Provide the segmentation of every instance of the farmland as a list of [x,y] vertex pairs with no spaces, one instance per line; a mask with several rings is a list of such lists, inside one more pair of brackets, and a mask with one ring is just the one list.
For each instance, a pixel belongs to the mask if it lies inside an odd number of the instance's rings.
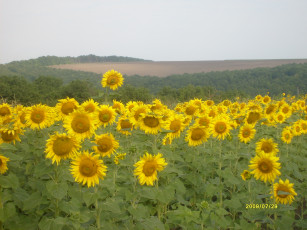
[[285,60],[236,60],[214,61],[157,61],[128,62],[111,62],[89,63],[79,63],[69,64],[55,65],[51,66],[52,68],[63,69],[67,69],[80,71],[91,72],[101,74],[111,69],[114,69],[126,75],[154,76],[165,77],[170,75],[179,74],[190,73],[188,74],[196,73],[218,71],[226,71],[239,70],[252,69],[262,67],[270,67],[270,68],[286,64],[297,63],[307,63],[307,59],[293,59]]

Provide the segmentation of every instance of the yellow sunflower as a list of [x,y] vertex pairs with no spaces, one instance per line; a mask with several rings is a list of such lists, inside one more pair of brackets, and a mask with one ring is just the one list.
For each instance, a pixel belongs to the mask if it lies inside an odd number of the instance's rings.
[[286,116],[281,112],[277,112],[279,113],[275,114],[275,120],[279,123],[281,124],[285,122],[286,118]]
[[1,104],[0,105],[0,122],[3,123],[1,122],[7,118],[7,117],[11,116],[12,112],[12,108],[9,104],[5,103]]
[[271,97],[267,95],[262,98],[262,102],[263,104],[267,104],[271,102]]
[[121,73],[118,72],[114,70],[110,70],[105,73],[104,74],[101,81],[102,87],[108,87],[112,90],[116,90],[117,88],[122,86],[123,84],[124,79]]
[[146,154],[142,156],[138,162],[134,164],[135,169],[134,171],[134,175],[138,177],[140,185],[144,185],[144,184],[148,185],[153,186],[155,181],[158,180],[157,173],[157,172],[161,171],[166,167],[167,163],[166,163],[164,158],[162,158],[162,154],[160,153],[154,156],[146,152]]
[[82,154],[78,154],[74,159],[71,164],[71,170],[70,168],[71,173],[75,179],[75,181],[82,184],[83,185],[87,184],[88,188],[94,186],[99,183],[99,179],[103,179],[106,175],[107,168],[104,164],[102,160],[99,159],[99,155],[93,155],[93,153],[88,153],[90,152],[84,150]]
[[140,120],[139,118],[139,123],[140,129],[144,131],[146,133],[152,134],[156,134],[161,130],[163,123],[162,117],[159,115],[148,113],[146,114],[142,114]]
[[80,143],[74,136],[70,136],[65,133],[61,134],[60,134],[56,132],[55,134],[50,136],[50,137],[47,141],[45,152],[47,154],[46,157],[52,159],[52,163],[56,162],[58,165],[61,160],[64,160],[70,158],[70,159],[74,157],[77,153],[77,152],[81,147]]
[[229,118],[226,116],[216,116],[212,121],[210,125],[210,132],[213,136],[214,137],[218,138],[220,140],[224,140],[226,136],[230,134],[231,127],[230,124]]
[[298,122],[301,127],[301,130],[302,134],[307,134],[307,120],[302,120],[301,118]]
[[83,109],[79,109],[69,114],[64,120],[64,122],[63,127],[67,130],[68,134],[73,135],[79,140],[82,140],[86,138],[90,138],[94,133],[97,127],[98,120],[97,117],[92,116],[83,110]]
[[185,106],[184,111],[185,115],[188,116],[193,117],[198,115],[199,111],[199,107],[193,103],[191,102],[190,102]]
[[209,107],[214,105],[214,101],[212,100],[207,100],[203,103],[205,103],[205,105]]
[[278,144],[274,142],[272,138],[263,138],[258,142],[256,144],[256,153],[260,153],[263,152],[267,154],[269,154],[276,155],[279,151],[277,145]]
[[8,170],[7,163],[9,160],[10,159],[1,155],[0,156],[0,174],[3,174]]
[[97,111],[98,106],[99,106],[98,102],[96,102],[92,99],[90,99],[86,101],[81,104],[81,108],[82,106],[86,112],[89,113],[95,113],[93,112]]
[[131,135],[131,131],[133,130],[133,125],[130,121],[126,115],[122,115],[122,117],[121,115],[117,122],[117,131],[121,132],[123,134],[129,136],[127,135]]
[[279,170],[281,167],[279,161],[278,163],[279,157],[274,156],[271,154],[267,154],[263,152],[261,152],[253,158],[251,159],[249,167],[252,171],[251,174],[254,174],[255,178],[265,182],[269,181],[270,182],[274,182],[275,178],[281,174]]
[[58,119],[60,119],[64,118],[75,110],[79,107],[79,103],[73,98],[71,98],[67,97],[66,99],[62,99],[58,100],[60,102],[56,104],[55,109],[57,113],[58,117]]
[[21,106],[23,105],[17,105],[15,108],[15,114],[16,112],[15,121],[17,123],[20,128],[25,128],[26,126],[26,121],[25,116],[26,118],[26,112],[28,108],[26,107]]
[[242,142],[246,143],[250,141],[250,140],[254,138],[256,131],[254,128],[254,126],[249,124],[247,124],[243,125],[240,129],[239,134],[239,140]]
[[291,143],[293,136],[291,129],[287,127],[288,128],[284,128],[281,134],[281,140],[286,143],[289,144]]
[[142,114],[145,114],[149,112],[150,110],[148,106],[149,105],[142,104],[144,105],[140,105],[134,106],[129,114],[129,119],[132,124],[136,127],[140,126],[139,125],[139,121],[141,117]]
[[98,154],[99,154],[103,157],[107,156],[110,157],[113,152],[119,147],[119,145],[118,141],[115,140],[114,136],[111,133],[109,134],[96,135],[95,137],[95,139],[94,143],[98,146],[93,146],[94,151]]
[[279,109],[280,112],[284,114],[287,118],[291,117],[292,113],[292,110],[291,106],[286,103],[282,105]]
[[42,129],[50,126],[54,123],[55,119],[55,116],[54,109],[48,106],[40,104],[38,104],[29,108],[26,113],[25,118],[27,126],[28,126],[32,129]]
[[22,135],[23,133],[23,129],[16,127],[11,128],[7,127],[3,127],[1,128],[0,129],[0,144],[3,143],[9,143],[13,142],[15,145],[15,141],[21,141],[19,137],[19,135]]
[[207,128],[209,128],[212,118],[205,114],[206,115],[203,115],[199,117],[196,119],[195,118],[195,123],[199,125],[199,126],[203,126]]
[[119,101],[113,100],[113,104],[112,108],[116,111],[116,113],[120,114],[124,113],[125,109],[124,104]]
[[185,126],[183,123],[184,122],[184,118],[183,115],[179,114],[174,114],[163,124],[164,129],[168,130],[172,131],[171,132],[167,134],[167,135],[173,139],[175,138],[179,138],[182,131],[184,130]]
[[246,117],[246,122],[249,124],[256,124],[257,121],[261,119],[261,113],[258,111],[249,111]]
[[300,136],[303,132],[303,131],[299,123],[300,122],[295,122],[292,126],[292,132],[294,136]]
[[185,138],[185,141],[187,141],[189,146],[196,146],[201,144],[207,141],[207,140],[210,136],[210,130],[202,126],[197,126],[199,125],[195,124],[194,125],[190,127]]
[[246,170],[244,170],[241,174],[242,179],[245,181],[250,179],[251,178],[251,174],[250,171]]
[[280,178],[279,183],[275,183],[273,186],[273,190],[271,193],[275,194],[274,195],[275,200],[278,205],[278,203],[285,204],[290,204],[293,202],[294,198],[297,194],[293,188],[294,184],[289,182],[288,178],[284,181],[283,182]]
[[114,109],[110,106],[106,105],[102,105],[97,109],[98,115],[99,124],[98,122],[99,127],[101,125],[103,125],[105,127],[110,124],[110,125],[114,123],[116,118],[116,113]]

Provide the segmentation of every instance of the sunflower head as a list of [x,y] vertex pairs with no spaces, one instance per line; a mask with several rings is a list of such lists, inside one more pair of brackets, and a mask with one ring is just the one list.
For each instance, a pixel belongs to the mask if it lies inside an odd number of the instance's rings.
[[254,128],[254,126],[247,124],[245,124],[245,125],[241,127],[239,133],[239,137],[240,141],[246,143],[250,141],[250,140],[254,138],[256,131]]
[[210,130],[202,126],[197,126],[199,125],[195,124],[194,125],[190,127],[185,138],[185,139],[188,143],[189,146],[196,146],[201,144],[205,142],[206,142],[210,135]]
[[275,183],[273,186],[273,191],[270,193],[273,193],[276,203],[286,204],[290,204],[293,202],[294,198],[297,194],[293,188],[293,183],[290,183],[288,179],[287,179],[284,181],[283,182],[280,178],[279,183]]
[[252,171],[251,174],[253,174],[257,180],[260,179],[261,181],[268,182],[266,181],[272,182],[276,179],[275,178],[281,174],[279,170],[280,168],[280,163],[278,162],[279,158],[272,155],[261,152],[253,158],[251,159],[249,167]]
[[116,117],[116,113],[114,109],[110,106],[106,105],[102,105],[97,109],[98,113],[98,117],[99,123],[98,125],[103,125],[105,127],[109,124],[111,124],[115,122]]
[[56,108],[57,113],[58,115],[58,119],[60,119],[64,118],[75,110],[79,107],[79,103],[73,98],[66,97],[68,98],[64,99],[60,99],[55,108]]
[[1,155],[0,156],[0,174],[3,174],[8,170],[7,163],[9,160],[10,159]]
[[246,170],[244,170],[241,174],[242,179],[245,181],[250,179],[251,178],[251,174],[250,171]]
[[116,90],[117,88],[122,86],[123,84],[124,79],[121,73],[118,72],[114,70],[109,70],[111,71],[107,71],[102,77],[102,79],[101,81],[102,87],[108,87],[112,90]]
[[28,109],[26,114],[25,117],[27,124],[31,129],[42,129],[50,126],[54,123],[55,119],[55,116],[54,109],[48,106],[40,104],[32,106]]
[[263,152],[267,154],[269,154],[276,155],[279,151],[277,145],[278,144],[274,142],[272,138],[263,138],[258,142],[256,144],[256,153],[260,153]]
[[161,171],[166,167],[167,163],[166,163],[164,158],[162,158],[162,154],[160,153],[154,156],[148,153],[146,153],[138,162],[134,164],[135,169],[134,171],[134,175],[138,177],[140,185],[141,184],[142,185],[146,184],[147,185],[153,186],[155,181],[158,180],[157,173],[157,172]]
[[47,141],[46,148],[45,153],[46,151],[46,158],[48,158],[52,159],[52,163],[56,162],[58,165],[61,160],[69,159],[67,158],[73,158],[77,153],[77,152],[81,147],[80,142],[73,136],[68,135],[64,133],[60,134],[56,132],[55,134],[50,136],[50,137]]
[[96,111],[97,111],[97,109],[99,105],[99,104],[92,99],[90,99],[86,101],[81,104],[81,105],[87,113],[92,113]]
[[82,153],[77,155],[74,159],[71,164],[71,168],[70,170],[76,182],[81,183],[84,185],[87,184],[88,188],[94,186],[99,183],[99,179],[103,179],[106,175],[107,168],[103,163],[103,161],[99,159],[99,155],[93,155],[93,153],[90,153],[86,151]]
[[119,147],[119,143],[117,142],[112,134],[104,134],[100,135],[96,135],[94,143],[97,145],[92,148],[94,149],[96,153],[100,154],[102,157],[106,156],[110,157],[113,152]]

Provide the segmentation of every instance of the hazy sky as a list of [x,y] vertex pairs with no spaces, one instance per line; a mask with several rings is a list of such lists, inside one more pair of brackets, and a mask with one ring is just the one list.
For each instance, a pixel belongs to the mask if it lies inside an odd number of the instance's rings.
[[0,0],[0,63],[33,58],[50,55],[63,56],[75,56],[93,54],[100,56],[118,55],[148,59],[158,61],[179,60],[214,60],[237,59],[280,59],[307,58],[307,0],[107,0]]

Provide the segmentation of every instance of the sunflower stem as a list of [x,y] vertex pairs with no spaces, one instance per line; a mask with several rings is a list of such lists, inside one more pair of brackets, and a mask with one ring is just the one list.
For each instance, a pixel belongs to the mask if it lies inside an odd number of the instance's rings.
[[[97,229],[100,229],[100,214],[99,207],[98,198],[97,198],[95,203],[96,215],[96,223]],[[98,187],[95,187],[95,193],[98,193]]]
[[223,203],[223,195],[222,180],[221,176],[222,166],[222,141],[220,141],[219,156],[219,170],[220,174],[219,172],[220,189],[220,207],[222,207]]
[[[3,209],[2,198],[1,200],[2,191],[1,184],[0,186],[0,207],[1,211]],[[2,221],[0,221],[0,230],[4,229],[3,228]]]

